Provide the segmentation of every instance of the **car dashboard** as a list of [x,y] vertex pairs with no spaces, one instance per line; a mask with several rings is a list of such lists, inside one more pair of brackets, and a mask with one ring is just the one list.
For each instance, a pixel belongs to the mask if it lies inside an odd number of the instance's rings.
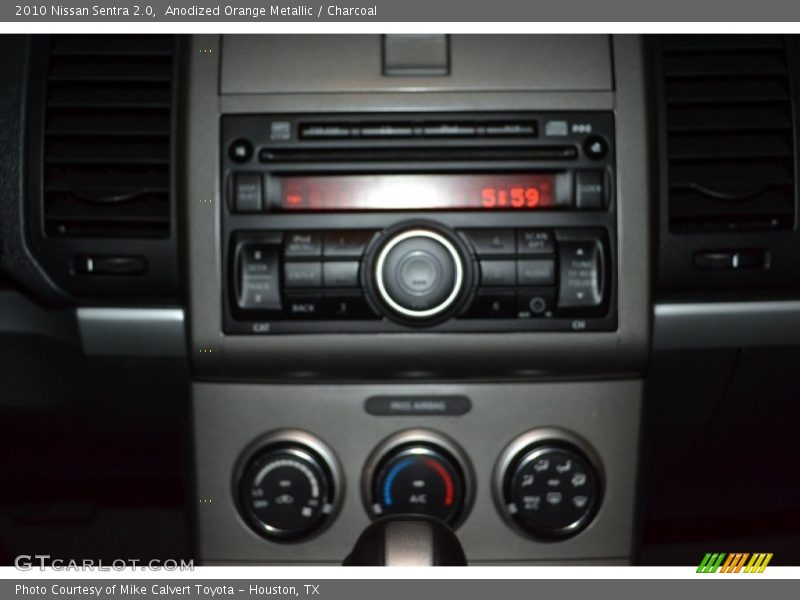
[[[702,545],[733,539],[777,545],[790,562],[798,512],[794,437],[800,310],[796,111],[798,42],[791,36],[476,35],[200,35],[170,36],[4,36],[3,80],[13,82],[0,105],[4,182],[0,194],[0,343],[7,371],[1,379],[6,450],[26,456],[2,475],[15,489],[2,509],[9,555],[31,531],[66,555],[77,552],[69,543],[122,527],[129,553],[194,555],[203,564],[340,564],[370,521],[392,515],[422,514],[445,522],[459,537],[469,564],[685,564]],[[160,529],[157,540],[147,540],[138,527]],[[120,550],[89,544],[99,554]]]

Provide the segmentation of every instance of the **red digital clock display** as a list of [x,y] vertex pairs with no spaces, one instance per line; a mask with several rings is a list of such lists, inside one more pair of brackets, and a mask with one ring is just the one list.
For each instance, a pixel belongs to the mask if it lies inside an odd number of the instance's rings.
[[336,175],[286,176],[280,177],[280,208],[289,211],[435,210],[526,210],[553,209],[559,206],[558,198],[563,196],[556,187],[560,180],[556,173],[543,174],[479,174],[371,175]]

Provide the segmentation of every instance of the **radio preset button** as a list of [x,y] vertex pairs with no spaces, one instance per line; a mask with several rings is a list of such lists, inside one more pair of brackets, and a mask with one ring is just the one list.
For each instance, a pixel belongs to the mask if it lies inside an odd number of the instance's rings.
[[488,290],[479,290],[475,299],[472,303],[468,312],[468,317],[477,318],[513,318],[517,316],[517,296],[516,292],[503,290],[498,291]]
[[517,282],[517,270],[515,261],[511,260],[480,260],[481,280],[481,285],[488,286],[515,286]]
[[284,243],[284,254],[287,258],[306,257],[314,257],[321,256],[322,252],[322,246],[321,237],[319,233],[297,232],[287,232]]
[[517,276],[517,283],[522,286],[542,286],[553,285],[555,282],[555,263],[554,259],[531,259],[529,260],[520,260],[516,262]]
[[326,318],[347,320],[350,319],[367,319],[374,318],[375,316],[362,294],[357,292],[347,293],[329,293],[325,292],[323,296],[322,309],[322,316]]
[[548,255],[554,253],[554,242],[552,233],[546,230],[532,229],[522,229],[517,231],[517,253],[520,255]]
[[606,207],[605,175],[603,171],[599,170],[592,171],[577,171],[575,174],[575,198],[576,208],[581,209],[602,209]]
[[326,287],[357,287],[359,283],[358,279],[359,267],[359,262],[355,261],[335,261],[333,262],[325,262],[322,266],[323,270],[322,275],[323,285]]
[[352,231],[340,231],[328,232],[324,235],[323,242],[323,256],[333,258],[360,258],[362,255],[367,244],[373,237],[375,231],[367,230],[354,230]]
[[588,240],[584,241],[559,241],[559,256],[560,270],[558,307],[563,308],[591,308],[601,305],[603,300],[603,293],[601,280],[602,272],[602,248],[599,240]]
[[464,230],[464,232],[474,248],[477,254],[482,256],[495,255],[514,255],[516,247],[515,232],[513,229],[475,229],[473,230]]
[[318,262],[288,262],[284,264],[284,282],[287,288],[312,288],[321,287],[322,283],[322,265]]

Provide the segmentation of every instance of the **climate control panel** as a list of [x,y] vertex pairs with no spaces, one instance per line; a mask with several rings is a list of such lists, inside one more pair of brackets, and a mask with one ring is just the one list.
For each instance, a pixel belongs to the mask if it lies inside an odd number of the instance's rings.
[[[603,472],[600,460],[590,445],[576,434],[557,428],[539,428],[521,434],[507,445],[497,460],[492,478],[492,490],[499,513],[514,530],[533,539],[553,541],[574,536],[590,525],[599,509],[603,494]],[[314,436],[301,430],[280,430],[258,439],[243,454],[236,469],[233,489],[241,517],[252,530],[273,542],[299,541],[317,534],[333,521],[341,504],[344,484],[343,472],[331,448]],[[416,428],[397,432],[380,442],[367,458],[361,474],[361,496],[366,513],[374,519],[395,515],[423,515],[441,520],[456,529],[469,517],[475,496],[477,479],[468,456],[456,441],[435,430]]]

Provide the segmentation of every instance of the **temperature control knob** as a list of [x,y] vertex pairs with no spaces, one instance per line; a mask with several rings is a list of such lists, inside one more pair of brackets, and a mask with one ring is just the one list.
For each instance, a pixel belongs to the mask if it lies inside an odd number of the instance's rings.
[[572,434],[559,430],[542,429],[527,432],[511,443],[502,454],[495,475],[495,494],[499,508],[508,521],[525,532],[544,538],[565,538],[576,534],[588,526],[598,509],[601,497],[599,462],[587,444]]
[[466,458],[455,443],[439,434],[425,430],[410,430],[393,436],[381,444],[369,462],[365,476],[365,502],[370,513],[375,518],[387,515],[421,514],[437,518],[453,526],[462,521],[471,502],[472,478]]
[[251,452],[247,453],[241,468],[237,486],[240,511],[249,525],[261,535],[277,540],[289,540],[307,536],[321,529],[331,518],[338,506],[341,484],[340,472],[332,453],[321,441],[302,431],[283,431],[261,440]]

